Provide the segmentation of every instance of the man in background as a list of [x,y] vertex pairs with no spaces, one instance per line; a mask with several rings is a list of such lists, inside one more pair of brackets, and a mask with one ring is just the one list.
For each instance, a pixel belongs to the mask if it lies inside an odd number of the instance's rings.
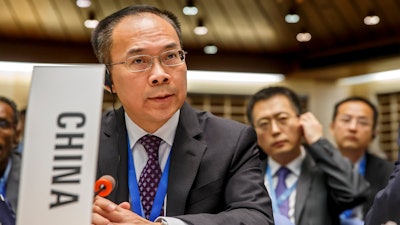
[[[322,225],[339,225],[339,214],[344,210],[359,204],[366,199],[368,192],[368,183],[357,173],[353,171],[350,161],[341,156],[340,152],[323,137],[322,126],[311,112],[302,113],[300,101],[297,95],[290,88],[274,87],[264,88],[252,96],[247,107],[247,118],[256,131],[263,160],[260,166],[265,175],[265,184],[271,196],[274,214],[279,213],[288,218],[296,225],[307,225],[311,224]],[[303,137],[307,144],[302,144]]]
[[18,143],[17,127],[18,121],[18,112],[16,104],[10,99],[2,96],[0,96],[0,195],[2,195],[6,202],[10,203],[12,208],[15,212],[17,208],[21,162],[21,156],[14,150]]
[[357,220],[362,224],[366,213],[370,208],[375,195],[380,190],[386,185],[393,169],[393,164],[385,160],[373,155],[368,152],[369,147],[377,133],[378,110],[370,101],[364,98],[355,96],[346,98],[335,104],[332,121],[330,127],[331,132],[341,153],[352,162],[354,170],[364,177],[370,184],[370,193],[367,201],[354,209],[345,211],[341,216],[342,221],[353,221],[355,224]]

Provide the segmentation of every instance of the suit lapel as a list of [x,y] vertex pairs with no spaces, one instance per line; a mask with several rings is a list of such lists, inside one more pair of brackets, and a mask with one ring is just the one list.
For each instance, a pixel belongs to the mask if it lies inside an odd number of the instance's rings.
[[316,166],[314,162],[310,157],[312,157],[308,154],[306,154],[306,156],[302,164],[301,172],[298,180],[296,192],[295,209],[295,220],[296,224],[300,224],[300,219],[306,202],[309,195],[310,190],[314,173],[312,171],[315,166]]
[[186,200],[195,178],[203,155],[206,149],[206,145],[197,139],[201,133],[201,131],[195,111],[192,109],[185,103],[182,108],[173,146],[171,152],[171,160],[168,183],[167,200],[167,215],[170,216],[180,215],[185,213]]
[[[104,146],[108,146],[108,148],[112,148],[104,151],[105,155],[99,156],[101,160],[99,164],[100,172],[100,176],[105,174],[110,175],[116,178],[116,186],[118,186],[114,190],[119,190],[119,194],[115,191],[110,194],[109,198],[118,203],[124,201],[128,198],[128,194],[127,157],[127,140],[125,122],[124,115],[124,111],[122,107],[116,111],[111,113],[105,120],[105,124],[103,133],[102,133],[104,141]],[[103,145],[99,147],[102,149]]]

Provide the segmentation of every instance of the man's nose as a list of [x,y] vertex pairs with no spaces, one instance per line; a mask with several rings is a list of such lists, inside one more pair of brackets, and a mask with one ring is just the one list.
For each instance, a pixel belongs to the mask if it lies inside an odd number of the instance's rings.
[[169,74],[166,73],[164,66],[160,61],[159,58],[154,58],[152,63],[152,67],[150,68],[151,72],[150,78],[151,80],[151,84],[156,85],[162,84],[164,83],[168,83],[170,78],[169,79]]
[[353,118],[355,119],[351,119],[351,121],[349,123],[349,128],[353,130],[357,128],[358,123],[357,119]]
[[275,133],[279,133],[281,129],[277,121],[275,120],[271,120],[271,133],[273,134]]

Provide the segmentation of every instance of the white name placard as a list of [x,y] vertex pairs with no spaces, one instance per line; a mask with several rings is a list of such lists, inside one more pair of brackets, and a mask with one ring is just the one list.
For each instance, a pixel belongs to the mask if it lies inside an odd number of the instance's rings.
[[91,210],[93,200],[99,138],[105,68],[101,65],[91,65],[87,66],[46,66],[34,67],[27,111],[23,156],[17,217],[17,225],[37,224],[46,225],[69,225],[73,224],[86,225],[91,224]]

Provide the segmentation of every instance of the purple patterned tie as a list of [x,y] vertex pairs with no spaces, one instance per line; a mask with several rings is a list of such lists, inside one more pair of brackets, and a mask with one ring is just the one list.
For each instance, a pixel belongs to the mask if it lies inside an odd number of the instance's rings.
[[157,190],[158,184],[161,177],[162,173],[159,163],[158,156],[158,150],[162,139],[156,136],[148,134],[139,139],[138,142],[143,145],[148,155],[148,160],[140,176],[139,183],[139,188],[141,197],[142,205],[146,218],[149,219],[149,217]]
[[[287,177],[288,174],[290,174],[290,170],[285,167],[281,167],[276,173],[278,176],[278,183],[275,190],[277,200],[279,197],[279,196],[287,190],[287,187],[285,181]],[[285,216],[288,217],[289,205],[289,200],[287,197],[279,206],[280,213]]]

